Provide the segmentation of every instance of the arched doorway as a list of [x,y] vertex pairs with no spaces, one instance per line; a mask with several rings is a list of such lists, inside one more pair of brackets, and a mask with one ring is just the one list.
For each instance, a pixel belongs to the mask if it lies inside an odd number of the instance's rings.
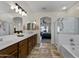
[[47,42],[47,41],[51,42],[51,17],[46,17],[48,16],[40,18],[40,32],[41,42]]

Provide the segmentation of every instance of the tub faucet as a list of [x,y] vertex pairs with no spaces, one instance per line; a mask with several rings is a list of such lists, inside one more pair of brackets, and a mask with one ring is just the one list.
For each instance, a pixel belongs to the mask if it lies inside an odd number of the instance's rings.
[[70,42],[74,42],[74,39],[72,38],[71,37]]
[[74,39],[72,37],[70,40],[70,45],[74,46],[75,44],[74,43]]

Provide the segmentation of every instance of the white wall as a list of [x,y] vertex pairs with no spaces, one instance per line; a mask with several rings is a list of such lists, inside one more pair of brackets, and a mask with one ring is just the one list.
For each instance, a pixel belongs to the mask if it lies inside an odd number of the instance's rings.
[[[51,19],[51,26],[52,24],[51,29],[52,38],[51,43],[55,42],[54,41],[54,24],[55,20],[58,20],[56,19],[60,17],[64,17],[67,16],[65,17],[70,16],[79,16],[79,10],[76,9],[76,6],[74,6],[67,11],[55,12],[47,12],[43,13],[45,12],[40,12],[36,13],[30,12],[32,11],[28,9],[30,9],[28,5],[27,5],[24,7],[23,7],[23,3],[19,3],[19,5],[20,5],[24,8],[25,8],[27,12],[28,16],[26,17],[22,17],[23,19],[23,25],[25,25],[29,22],[33,22],[35,19],[37,23],[35,23],[39,26],[37,27],[40,27],[40,18],[43,17],[48,16],[46,17],[51,17],[52,21]],[[6,13],[8,14],[2,14],[4,15],[0,14],[0,18],[3,20],[10,22],[12,28],[13,24],[12,26],[12,21],[13,17],[18,16],[19,15],[11,14],[13,15]],[[38,44],[40,42],[40,38],[38,33]],[[39,34],[40,33],[40,29],[38,29]],[[78,7],[79,2],[78,4],[76,4]],[[10,29],[13,30],[13,28]]]
[[[54,38],[55,40],[54,35],[54,22],[58,19],[56,18],[63,17],[78,17],[79,15],[79,10],[77,10],[75,6],[79,4],[77,4],[71,8],[67,11],[57,12],[48,12],[42,13],[44,12],[33,13],[33,17],[34,17],[36,21],[38,26],[40,27],[40,18],[43,17],[48,16],[46,17],[51,17],[52,21],[51,22],[52,27],[51,25],[51,30],[52,38],[51,42],[53,45],[54,41]],[[40,42],[39,39],[38,42]],[[39,30],[40,32],[40,29]]]
[[2,13],[4,14],[0,14],[0,20],[2,20],[8,22],[10,25],[10,34],[13,34],[14,30],[13,26],[14,28],[13,18],[15,17],[22,17],[22,21],[23,21],[23,25],[26,25],[28,20],[28,22],[30,22],[29,18],[26,16],[27,17],[23,17],[20,15],[13,13],[4,13],[6,14]]
[[[37,27],[40,27],[40,18],[45,17],[46,16],[51,18],[51,32],[52,36],[51,43],[55,42],[54,41],[54,24],[53,24],[57,18],[61,16],[62,17],[67,14],[64,14],[67,12],[44,12],[46,13],[42,12],[37,12],[39,13],[33,13],[33,16],[37,23],[35,23],[39,26]],[[38,43],[40,43],[40,39],[39,41],[40,38],[40,34],[39,36],[40,32],[40,29],[38,29],[39,34],[38,35]]]

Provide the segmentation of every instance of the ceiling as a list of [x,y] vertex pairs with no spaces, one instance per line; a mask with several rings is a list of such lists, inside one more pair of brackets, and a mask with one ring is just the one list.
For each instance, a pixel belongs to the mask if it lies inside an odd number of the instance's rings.
[[32,12],[51,12],[58,11],[62,11],[62,7],[66,6],[67,8],[68,9],[72,7],[74,5],[75,5],[76,2],[74,1],[28,1],[30,2],[26,2],[29,6],[30,7]]
[[14,13],[14,11],[10,9],[10,5],[5,1],[4,3],[4,1],[0,1],[0,13]]
[[[75,5],[76,2],[74,1],[18,1],[20,2],[14,1],[20,4],[23,8],[24,9],[27,11],[27,9],[30,10],[35,13],[36,12],[49,12],[62,11],[62,7],[65,6],[66,6],[68,10],[70,8],[74,5]],[[5,1],[6,2],[1,2],[0,0],[0,13],[14,13],[16,12],[10,9],[10,5]],[[27,4],[28,6],[30,8],[27,8]]]

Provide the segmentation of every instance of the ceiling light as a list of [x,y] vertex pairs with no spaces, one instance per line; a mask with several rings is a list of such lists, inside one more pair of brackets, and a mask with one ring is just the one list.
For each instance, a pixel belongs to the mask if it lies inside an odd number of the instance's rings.
[[24,16],[25,12],[23,10],[22,12],[22,16]]
[[27,15],[23,10],[22,12],[22,16],[27,16]]
[[15,9],[15,5],[11,5],[11,8],[12,10]]
[[16,6],[15,9],[16,12],[19,12],[18,6]]
[[19,10],[19,14],[22,14],[22,10],[20,8]]
[[66,10],[68,8],[65,6],[61,8],[64,10]]
[[26,12],[25,14],[24,12],[24,16],[27,16]]
[[19,10],[17,9],[14,11],[19,12]]
[[27,13],[21,6],[16,3],[14,4],[10,4],[11,6],[12,11],[14,8],[15,12],[19,12],[19,14],[21,14],[23,16],[27,16],[27,14],[25,13]]
[[32,22],[35,24],[36,24],[36,21]]

